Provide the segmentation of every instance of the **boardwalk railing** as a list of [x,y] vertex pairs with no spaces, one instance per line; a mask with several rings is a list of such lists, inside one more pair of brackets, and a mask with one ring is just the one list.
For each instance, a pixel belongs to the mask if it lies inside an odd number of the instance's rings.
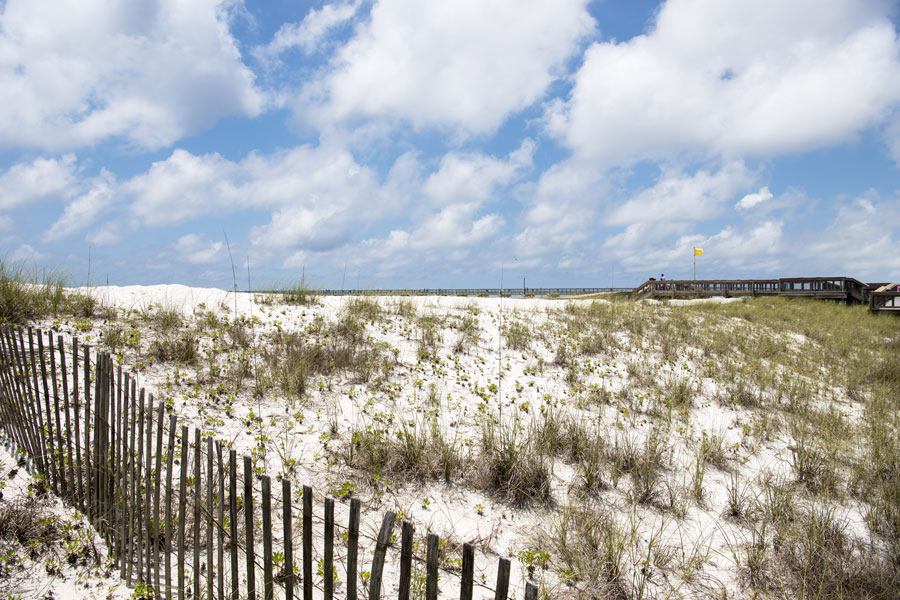
[[631,297],[650,296],[673,297],[700,297],[721,296],[732,297],[766,295],[810,297],[822,299],[842,300],[849,302],[867,303],[876,286],[848,277],[803,277],[799,278],[728,280],[648,280],[631,291]]
[[[600,287],[580,288],[576,287],[556,288],[509,287],[509,288],[433,288],[409,289],[320,289],[310,290],[311,294],[323,296],[447,296],[470,297],[537,297],[560,298],[600,293],[630,292],[633,288]],[[282,290],[253,290],[254,293],[282,293]]]
[[[297,491],[288,479],[282,479],[280,494],[250,456],[243,456],[195,428],[192,433],[151,396],[107,354],[49,332],[4,326],[0,328],[0,428],[8,443],[24,453],[58,496],[84,513],[104,539],[121,577],[148,598],[183,599],[295,598],[380,598],[385,585],[395,586],[401,600],[407,600],[422,582],[426,600],[442,596],[471,600],[476,586],[497,600],[508,598],[511,561],[499,557],[495,587],[484,584],[486,568],[476,581],[475,547],[463,543],[459,558],[432,533],[424,539],[425,557],[418,555],[413,523],[402,522],[399,553],[394,544],[395,513],[386,512],[376,537],[361,527],[361,504],[357,498],[346,504],[326,496],[321,516],[313,510],[314,496],[309,485]],[[538,587],[527,580],[524,598],[536,599]]]

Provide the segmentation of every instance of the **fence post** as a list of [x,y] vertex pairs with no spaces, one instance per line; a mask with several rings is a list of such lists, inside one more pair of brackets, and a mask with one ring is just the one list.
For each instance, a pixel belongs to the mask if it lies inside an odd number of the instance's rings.
[[202,496],[201,473],[201,434],[199,428],[195,428],[194,433],[194,439],[193,480],[194,485],[193,500],[193,515],[194,519],[192,540],[193,544],[193,598],[200,598],[200,580],[201,576],[200,567],[201,507]]
[[510,571],[510,560],[506,558],[499,558],[497,581],[495,595],[495,600],[506,600],[508,596],[508,591]]
[[401,554],[400,565],[399,600],[409,600],[410,593],[411,573],[411,568],[413,545],[414,525],[410,522],[405,520],[402,524]]
[[437,600],[438,592],[439,537],[432,533],[427,536],[426,565],[426,600]]
[[325,500],[324,549],[324,596],[325,600],[332,600],[334,589],[334,577],[333,566],[334,553],[333,549],[334,539],[334,499],[327,496]]
[[351,498],[350,513],[348,527],[347,573],[347,600],[357,600],[358,554],[358,546],[360,515],[361,504],[359,498]]
[[[135,513],[136,520],[135,524],[137,555],[137,573],[138,581],[143,582],[147,581],[144,571],[143,548],[143,537],[142,472],[144,457],[145,399],[145,390],[141,388],[139,394],[139,407],[137,432],[138,444],[138,454],[134,473],[135,479],[134,493]],[[132,380],[135,387],[136,381]]]
[[[146,415],[146,426],[147,430],[145,459],[146,463],[146,468],[144,482],[145,490],[144,513],[144,532],[142,544],[146,543],[145,583],[152,585],[151,575],[155,553],[152,547],[154,538],[152,534],[153,526],[153,510],[152,495],[153,491],[152,454],[153,408],[153,396],[149,394]],[[157,444],[157,456],[159,453],[159,448]]]
[[179,527],[178,540],[178,594],[179,600],[185,600],[185,531],[187,474],[189,454],[189,440],[188,427],[185,425],[181,425],[181,460],[180,469],[179,492],[178,523]]
[[47,437],[49,462],[51,466],[50,472],[52,487],[55,494],[59,495],[59,479],[55,459],[55,449],[52,412],[50,401],[49,387],[47,383],[47,379],[46,362],[44,356],[43,332],[38,330],[37,334],[38,346],[38,355],[42,379],[45,405],[47,417],[47,425],[48,433]]
[[230,544],[231,577],[232,591],[232,600],[239,600],[239,583],[237,537],[237,490],[236,467],[236,451],[231,449],[229,455],[229,490]]
[[[160,575],[159,547],[160,527],[160,497],[161,479],[162,475],[161,471],[163,450],[163,437],[165,410],[165,402],[159,401],[158,416],[155,465],[153,530],[152,535],[154,542],[153,558],[154,568],[154,580],[153,589],[155,598],[160,598],[160,584],[161,580]],[[168,547],[164,550],[168,553]]]
[[291,484],[289,480],[285,478],[282,482],[283,522],[284,538],[284,576],[285,600],[293,600],[294,582],[293,547],[292,535]]
[[166,496],[165,500],[166,504],[165,511],[166,518],[165,535],[165,585],[166,599],[171,600],[171,561],[172,539],[173,533],[172,529],[173,521],[172,509],[173,493],[173,466],[175,449],[176,419],[174,414],[169,417],[169,431],[167,449]]
[[224,557],[224,509],[225,501],[223,460],[222,443],[216,440],[216,455],[218,474],[218,510],[217,515],[218,525],[217,529],[218,571],[218,600],[225,600],[224,581],[225,562]]
[[29,364],[32,378],[28,379],[28,373],[24,373],[29,395],[29,401],[37,415],[38,421],[37,423],[39,436],[38,440],[40,445],[38,454],[35,457],[40,470],[47,475],[48,471],[48,466],[45,453],[47,448],[46,433],[43,416],[39,399],[39,392],[37,382],[37,373],[36,364],[34,358],[34,351],[33,328],[28,326],[29,352],[27,355],[24,348],[24,339],[22,351],[23,360],[30,355],[30,360]]
[[87,513],[92,523],[94,510],[93,501],[93,462],[90,440],[90,408],[91,404],[90,389],[90,346],[86,344],[82,347],[84,367],[83,371],[84,383],[85,410],[84,429],[84,452],[86,467],[86,488],[85,493]]
[[532,582],[528,581],[526,583],[525,600],[537,600],[538,594],[538,587]]
[[377,538],[375,551],[372,564],[369,591],[369,600],[379,600],[381,593],[381,589],[385,556],[396,514],[388,510],[384,517],[380,531]]
[[83,465],[81,447],[81,431],[80,416],[79,393],[79,381],[78,338],[73,336],[73,392],[74,408],[76,462],[78,486],[78,505],[82,513],[85,513],[84,496]]
[[261,480],[263,543],[263,578],[264,600],[274,600],[273,575],[272,529],[271,512],[271,483],[268,475],[262,475]]
[[462,566],[460,600],[472,600],[474,573],[474,546],[470,543],[463,544]]
[[214,576],[214,561],[213,554],[214,550],[213,541],[214,517],[213,515],[214,495],[213,447],[213,441],[211,436],[207,436],[206,441],[207,467],[206,471],[207,493],[206,530],[206,549],[207,571],[207,598],[212,600],[213,596]]
[[252,462],[250,457],[244,456],[244,496],[246,551],[247,577],[247,596],[250,600],[254,600],[256,596],[255,591],[255,563],[254,540],[254,515],[252,490],[253,474]]
[[[70,412],[70,405],[68,385],[68,372],[65,359],[65,349],[62,337],[58,335],[57,339],[60,358],[60,368],[62,376],[62,384],[66,432],[67,459],[68,473],[68,493],[70,501],[74,504],[77,497],[75,489],[74,455],[71,436],[72,426]],[[38,414],[40,414],[39,405],[38,406]]]
[[312,600],[313,587],[312,574],[312,490],[310,486],[303,486],[303,580],[304,600]]

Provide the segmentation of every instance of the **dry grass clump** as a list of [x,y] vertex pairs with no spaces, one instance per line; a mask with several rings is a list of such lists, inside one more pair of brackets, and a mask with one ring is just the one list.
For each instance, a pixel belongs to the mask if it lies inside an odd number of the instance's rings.
[[348,441],[343,445],[342,456],[347,465],[367,474],[368,478],[388,476],[414,480],[429,479],[440,479],[449,483],[462,472],[466,464],[460,445],[456,440],[447,439],[436,420],[403,422],[394,429],[372,423],[352,429]]
[[628,589],[624,582],[624,575],[626,564],[625,554],[630,542],[630,533],[610,511],[596,506],[581,506],[567,505],[549,516],[545,525],[541,527],[536,537],[541,546],[551,550],[552,564],[572,590],[574,597],[606,599],[628,598]]
[[0,322],[21,325],[44,317],[65,314],[78,318],[91,318],[99,308],[97,301],[89,295],[65,292],[66,277],[53,272],[45,272],[40,275],[31,272],[21,263],[13,263],[0,259]]
[[525,429],[517,423],[503,426],[492,423],[482,426],[481,434],[480,453],[478,457],[479,471],[476,478],[477,484],[486,491],[512,504],[521,506],[537,502],[548,502],[551,498],[551,476],[552,462],[546,451],[541,445],[531,429]]

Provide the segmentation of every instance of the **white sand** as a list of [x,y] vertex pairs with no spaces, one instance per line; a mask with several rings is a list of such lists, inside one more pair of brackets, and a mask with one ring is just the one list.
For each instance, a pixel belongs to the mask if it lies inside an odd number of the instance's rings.
[[[654,423],[639,411],[624,410],[623,400],[614,398],[610,405],[584,404],[584,392],[574,392],[566,378],[566,369],[553,364],[558,346],[568,342],[550,313],[563,310],[568,302],[587,304],[603,300],[564,300],[436,297],[375,298],[387,314],[366,329],[369,338],[397,357],[395,367],[381,386],[374,385],[377,373],[365,384],[343,375],[315,380],[302,402],[271,393],[261,400],[254,399],[248,384],[229,392],[228,412],[221,398],[211,397],[207,363],[203,355],[194,369],[148,363],[145,352],[153,333],[138,314],[154,312],[155,307],[175,308],[191,320],[208,311],[230,319],[240,316],[249,327],[256,353],[266,336],[277,330],[302,335],[320,319],[334,323],[352,298],[323,296],[315,307],[258,303],[256,295],[174,285],[90,288],[93,297],[119,308],[118,323],[141,330],[141,350],[125,350],[126,365],[155,398],[170,398],[181,422],[214,434],[241,452],[249,452],[260,436],[270,439],[263,465],[272,476],[286,469],[284,460],[290,458],[298,464],[290,477],[324,494],[352,481],[365,505],[364,529],[374,534],[385,509],[398,510],[416,523],[418,532],[431,531],[460,542],[476,541],[480,550],[476,565],[492,584],[498,555],[508,556],[537,546],[536,531],[563,504],[584,502],[573,487],[574,467],[558,459],[553,466],[553,507],[517,509],[463,482],[382,482],[375,488],[337,458],[353,427],[388,427],[424,423],[434,410],[445,436],[476,452],[484,419],[501,417],[508,428],[515,420],[525,424],[548,411],[561,411],[601,427],[609,444],[647,436]],[[681,567],[694,554],[704,557],[689,582],[679,579],[685,568],[651,568],[650,592],[688,598],[704,590],[723,588],[740,597],[734,554],[748,538],[744,527],[722,517],[730,475],[712,467],[707,471],[703,503],[687,502],[683,519],[627,500],[628,478],[624,477],[616,488],[603,492],[598,502],[614,511],[622,523],[637,532],[626,563],[638,565],[654,533],[662,544],[677,548]],[[741,447],[747,415],[713,401],[720,389],[716,382],[697,377],[699,359],[685,348],[676,363],[664,363],[643,348],[639,345],[601,355],[580,357],[582,390],[594,386],[615,393],[628,387],[627,365],[648,362],[660,378],[693,380],[700,392],[686,421],[671,431],[666,478],[684,494],[690,483],[690,467],[698,441],[705,434],[719,436],[735,454],[732,468],[753,492],[754,478],[763,472],[787,474],[787,440],[778,438],[749,451]],[[440,362],[419,359],[419,325],[396,314],[400,303],[411,303],[417,315],[446,320],[440,329]],[[500,322],[524,324],[535,335],[529,350],[515,351],[500,347]],[[466,315],[477,317],[480,340],[461,355],[452,353],[458,334],[453,324]],[[78,331],[74,322],[55,323],[58,331],[76,334],[89,344],[103,339],[108,324],[96,323],[90,331]],[[699,302],[733,302],[741,299],[718,298],[703,300],[644,301],[655,309]],[[516,563],[512,592],[523,594],[524,569]],[[252,412],[263,420],[248,429],[244,422]],[[225,351],[218,359],[224,369],[235,355]],[[558,583],[558,574],[541,573],[548,585]],[[862,522],[858,509],[847,514],[852,523]],[[636,582],[640,573],[629,570],[625,580]],[[432,386],[439,405],[427,404]],[[626,333],[614,332],[618,340],[628,340]],[[334,426],[335,436],[322,435]],[[203,354],[212,342],[204,340]],[[389,573],[385,582],[397,581]]]

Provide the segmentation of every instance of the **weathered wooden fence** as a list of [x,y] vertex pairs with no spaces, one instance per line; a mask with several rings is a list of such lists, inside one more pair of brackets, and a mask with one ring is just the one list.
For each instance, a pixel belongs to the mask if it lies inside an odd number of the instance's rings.
[[[0,425],[8,440],[27,455],[55,493],[86,515],[104,540],[121,577],[148,598],[183,599],[294,598],[381,598],[385,575],[397,574],[396,587],[400,600],[422,595],[429,600],[442,596],[471,600],[477,588],[486,597],[504,600],[509,595],[510,561],[500,557],[494,588],[475,578],[475,549],[470,543],[462,546],[461,559],[447,555],[451,544],[441,544],[437,535],[427,534],[424,557],[417,553],[413,523],[402,522],[399,553],[393,535],[396,514],[387,511],[375,538],[360,529],[361,505],[357,498],[346,505],[326,496],[323,518],[313,512],[313,490],[305,485],[295,498],[291,480],[281,479],[281,493],[273,493],[271,477],[257,470],[251,457],[243,456],[195,428],[192,433],[141,388],[109,355],[50,332],[4,326],[0,332]],[[529,580],[524,591],[526,599],[536,599],[538,590]],[[299,538],[300,566],[294,560],[295,540]],[[344,527],[335,516],[336,504],[347,521]],[[384,569],[389,559],[399,561],[399,569]],[[370,562],[360,550],[373,549]]]

